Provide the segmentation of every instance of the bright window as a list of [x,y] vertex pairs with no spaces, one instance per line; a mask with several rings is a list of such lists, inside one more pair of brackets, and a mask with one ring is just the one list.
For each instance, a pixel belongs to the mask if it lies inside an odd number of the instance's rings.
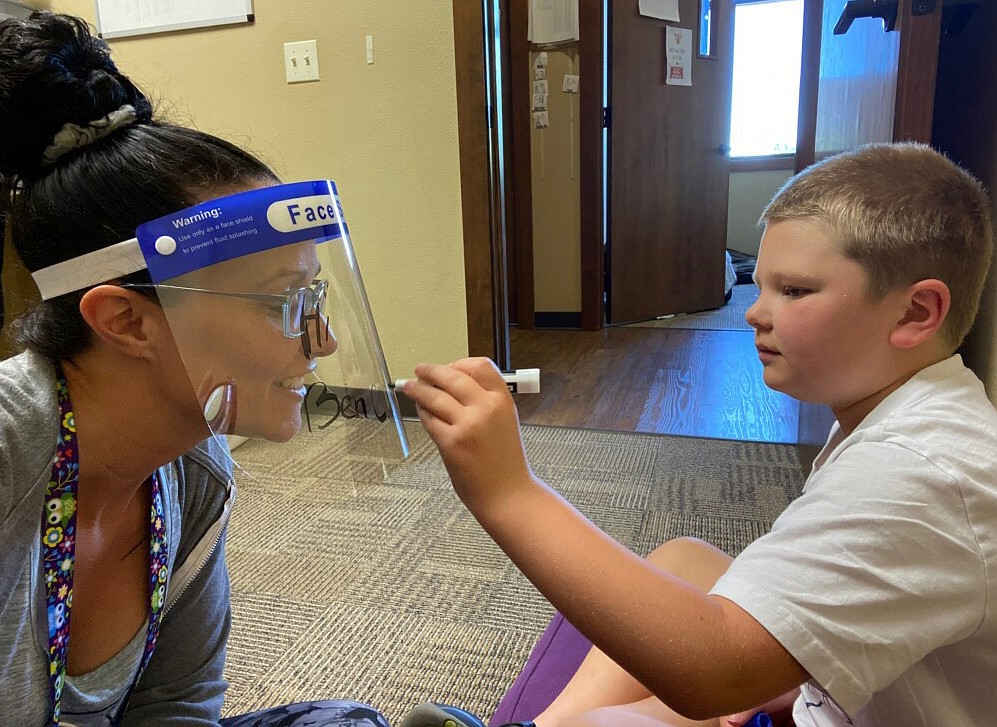
[[732,157],[757,156],[795,153],[800,79],[803,11],[803,0],[736,0],[730,152]]

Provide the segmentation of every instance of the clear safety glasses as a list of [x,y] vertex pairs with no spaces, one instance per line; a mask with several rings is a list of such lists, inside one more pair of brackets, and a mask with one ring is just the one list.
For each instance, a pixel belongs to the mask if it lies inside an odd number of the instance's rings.
[[307,333],[307,323],[314,320],[317,326],[325,312],[329,280],[313,280],[312,285],[295,289],[281,294],[272,294],[217,290],[164,284],[127,284],[120,286],[126,288],[180,291],[244,299],[270,304],[274,311],[280,311],[283,334],[288,338],[298,338]]

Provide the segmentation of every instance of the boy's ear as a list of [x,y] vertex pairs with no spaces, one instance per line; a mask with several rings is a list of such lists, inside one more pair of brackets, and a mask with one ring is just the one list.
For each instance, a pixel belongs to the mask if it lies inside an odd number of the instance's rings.
[[905,349],[913,348],[928,340],[938,332],[946,318],[951,304],[951,294],[947,285],[938,279],[926,279],[917,282],[907,288],[904,295],[905,311],[890,336],[890,342],[898,348]]
[[82,316],[97,337],[107,345],[128,356],[151,359],[155,357],[155,351],[165,318],[157,302],[134,290],[112,285],[100,285],[86,292],[80,302],[80,311]]

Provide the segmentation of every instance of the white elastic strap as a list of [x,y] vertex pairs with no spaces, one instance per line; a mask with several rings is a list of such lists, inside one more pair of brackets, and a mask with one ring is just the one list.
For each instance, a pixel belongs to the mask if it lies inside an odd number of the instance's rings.
[[136,238],[129,240],[64,261],[32,273],[33,278],[41,294],[42,300],[48,300],[145,269],[147,266]]

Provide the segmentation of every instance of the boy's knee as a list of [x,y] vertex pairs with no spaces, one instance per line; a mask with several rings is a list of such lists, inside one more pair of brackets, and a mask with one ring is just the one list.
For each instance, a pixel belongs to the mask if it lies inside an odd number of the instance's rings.
[[647,560],[661,567],[666,567],[670,563],[676,561],[683,561],[690,557],[698,557],[705,554],[711,557],[715,554],[722,552],[704,540],[689,536],[685,536],[668,540],[656,548],[647,556]]
[[646,560],[662,569],[705,590],[709,590],[716,581],[727,569],[732,559],[729,555],[704,540],[691,537],[681,537],[667,541],[649,554]]

